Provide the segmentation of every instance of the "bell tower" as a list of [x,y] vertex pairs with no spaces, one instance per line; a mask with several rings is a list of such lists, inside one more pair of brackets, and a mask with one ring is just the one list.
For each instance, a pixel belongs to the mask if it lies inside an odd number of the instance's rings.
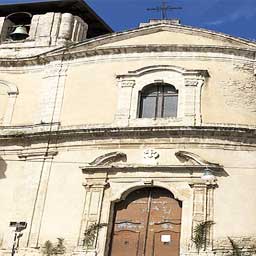
[[4,49],[7,55],[11,54],[10,49],[25,48],[27,53],[28,53],[37,47],[37,54],[45,50],[45,47],[50,48],[54,48],[67,45],[71,43],[81,42],[86,39],[112,32],[112,30],[87,4],[82,0],[52,0],[42,1],[43,0],[29,3],[27,2],[15,4],[0,4],[0,50]]

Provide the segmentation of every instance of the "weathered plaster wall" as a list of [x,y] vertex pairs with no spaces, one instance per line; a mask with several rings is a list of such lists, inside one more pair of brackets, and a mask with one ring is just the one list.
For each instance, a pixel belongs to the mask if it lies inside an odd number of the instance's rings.
[[[69,68],[63,105],[61,120],[63,125],[80,124],[85,123],[89,124],[100,123],[109,123],[113,122],[117,107],[117,81],[115,76],[119,74],[123,74],[143,67],[155,65],[172,65],[189,69],[207,69],[210,75],[209,79],[202,89],[202,119],[203,123],[247,124],[256,124],[256,105],[255,101],[256,91],[255,87],[256,79],[253,70],[253,63],[246,61],[231,60],[225,59],[219,60],[208,58],[200,61],[195,57],[184,60],[179,60],[176,58],[170,58],[158,57],[153,58],[148,56],[136,54],[135,56],[122,56],[118,59],[107,60],[105,59],[101,61],[99,57],[95,58],[93,63],[88,63],[81,61],[79,65],[73,65]],[[130,101],[123,104],[130,104]],[[159,79],[163,78],[159,76]],[[103,109],[108,111],[102,111]]]
[[[64,75],[63,67],[54,65],[45,66],[47,68],[40,67],[33,71],[25,70],[8,72],[1,72],[0,79],[15,84],[19,92],[16,99],[11,125],[20,125],[40,123],[41,121],[48,122],[51,120],[51,114],[53,110],[61,112],[61,116],[55,118],[56,122],[60,118],[62,125],[93,124],[113,123],[117,110],[118,92],[116,75],[123,74],[143,67],[155,65],[167,65],[171,63],[172,65],[189,69],[207,69],[210,75],[202,89],[202,123],[213,123],[256,125],[256,104],[255,100],[256,96],[256,80],[253,70],[253,63],[246,61],[235,61],[231,62],[227,60],[218,61],[210,60],[199,61],[194,58],[183,60],[183,61],[172,58],[166,60],[162,57],[158,59],[146,57],[143,61],[138,55],[135,60],[131,60],[127,57],[123,57],[118,60],[101,60],[97,57],[97,63],[87,63],[86,59],[78,64],[72,64],[67,67]],[[56,87],[59,92],[58,100],[55,103],[56,91]],[[65,77],[60,86],[59,77],[60,75]],[[123,104],[129,105],[130,101]],[[55,78],[48,79],[51,76]]]
[[[23,219],[24,214],[27,218],[26,214],[29,204],[23,205],[24,202],[29,203],[30,197],[33,193],[32,191],[28,192],[26,189],[25,184],[29,182],[29,180],[33,180],[33,177],[26,176],[26,174],[24,171],[24,162],[16,162],[17,158],[16,156],[11,154],[4,156],[1,153],[0,164],[0,197],[1,205],[0,216],[1,214],[0,223],[0,238],[1,248],[11,247],[14,233],[10,231],[9,225],[10,221],[15,221],[18,219]],[[7,147],[4,148],[7,149]]]
[[48,240],[55,241],[57,237],[61,237],[65,238],[65,243],[72,247],[77,245],[80,229],[82,215],[85,197],[85,189],[82,184],[84,182],[82,173],[79,167],[81,165],[78,163],[84,161],[85,157],[84,158],[85,153],[83,152],[76,151],[70,154],[69,150],[66,149],[56,156],[52,165],[48,187],[44,213],[42,221],[42,226],[40,234],[40,243],[43,243]]
[[120,63],[109,63],[95,64],[97,63],[89,65],[81,65],[69,68],[65,88],[62,112],[61,115],[61,121],[63,125],[74,125],[84,123],[88,124],[107,123],[113,122],[116,109],[117,99],[117,87],[115,77],[115,72],[119,71]]
[[22,72],[13,72],[13,73],[1,71],[0,80],[2,80],[11,83],[17,87],[18,92],[14,106],[14,112],[13,110],[12,120],[10,125],[25,125],[34,124],[35,119],[38,114],[39,110],[39,100],[41,96],[41,83],[42,83],[40,71],[38,72],[33,72],[27,71],[29,72],[23,70]]

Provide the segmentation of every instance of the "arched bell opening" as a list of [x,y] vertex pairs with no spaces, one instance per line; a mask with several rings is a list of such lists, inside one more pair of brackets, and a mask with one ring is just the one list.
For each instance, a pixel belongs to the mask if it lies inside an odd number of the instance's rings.
[[164,188],[151,186],[131,190],[121,201],[113,203],[112,208],[112,212],[110,222],[112,225],[110,232],[108,247],[108,256],[122,255],[124,256],[161,255],[174,255],[179,255],[180,247],[181,222],[182,208],[182,202],[174,198],[174,195],[168,190]]
[[5,29],[4,28],[5,35],[1,36],[5,38],[5,40],[17,41],[24,40],[29,37],[30,25],[31,27],[32,14],[31,14],[27,12],[17,12],[11,14],[6,17],[4,25]]

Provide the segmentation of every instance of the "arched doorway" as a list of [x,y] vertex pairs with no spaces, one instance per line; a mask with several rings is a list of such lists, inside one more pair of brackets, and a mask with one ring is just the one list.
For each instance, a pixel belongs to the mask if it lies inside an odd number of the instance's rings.
[[181,202],[175,199],[170,191],[157,187],[148,187],[133,191],[122,201],[115,204],[114,211],[114,221],[111,239],[111,246],[109,256],[165,256],[170,255],[175,256],[179,256],[181,221]]

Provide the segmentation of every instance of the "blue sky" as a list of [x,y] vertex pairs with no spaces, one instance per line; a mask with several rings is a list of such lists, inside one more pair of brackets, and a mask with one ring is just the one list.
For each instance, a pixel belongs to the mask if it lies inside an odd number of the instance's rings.
[[[179,6],[183,7],[183,10],[176,10],[168,13],[168,18],[177,18],[181,19],[182,24],[191,26],[200,27],[233,35],[239,37],[256,40],[256,0],[171,0],[167,1],[170,6]],[[147,8],[155,7],[161,5],[161,0],[85,0],[96,12],[100,16],[116,31],[121,31],[137,27],[140,22],[144,22],[150,19],[160,18],[160,13],[146,11]],[[23,2],[24,0],[0,0],[1,3],[10,2]],[[34,1],[32,0],[25,0],[28,1]]]

